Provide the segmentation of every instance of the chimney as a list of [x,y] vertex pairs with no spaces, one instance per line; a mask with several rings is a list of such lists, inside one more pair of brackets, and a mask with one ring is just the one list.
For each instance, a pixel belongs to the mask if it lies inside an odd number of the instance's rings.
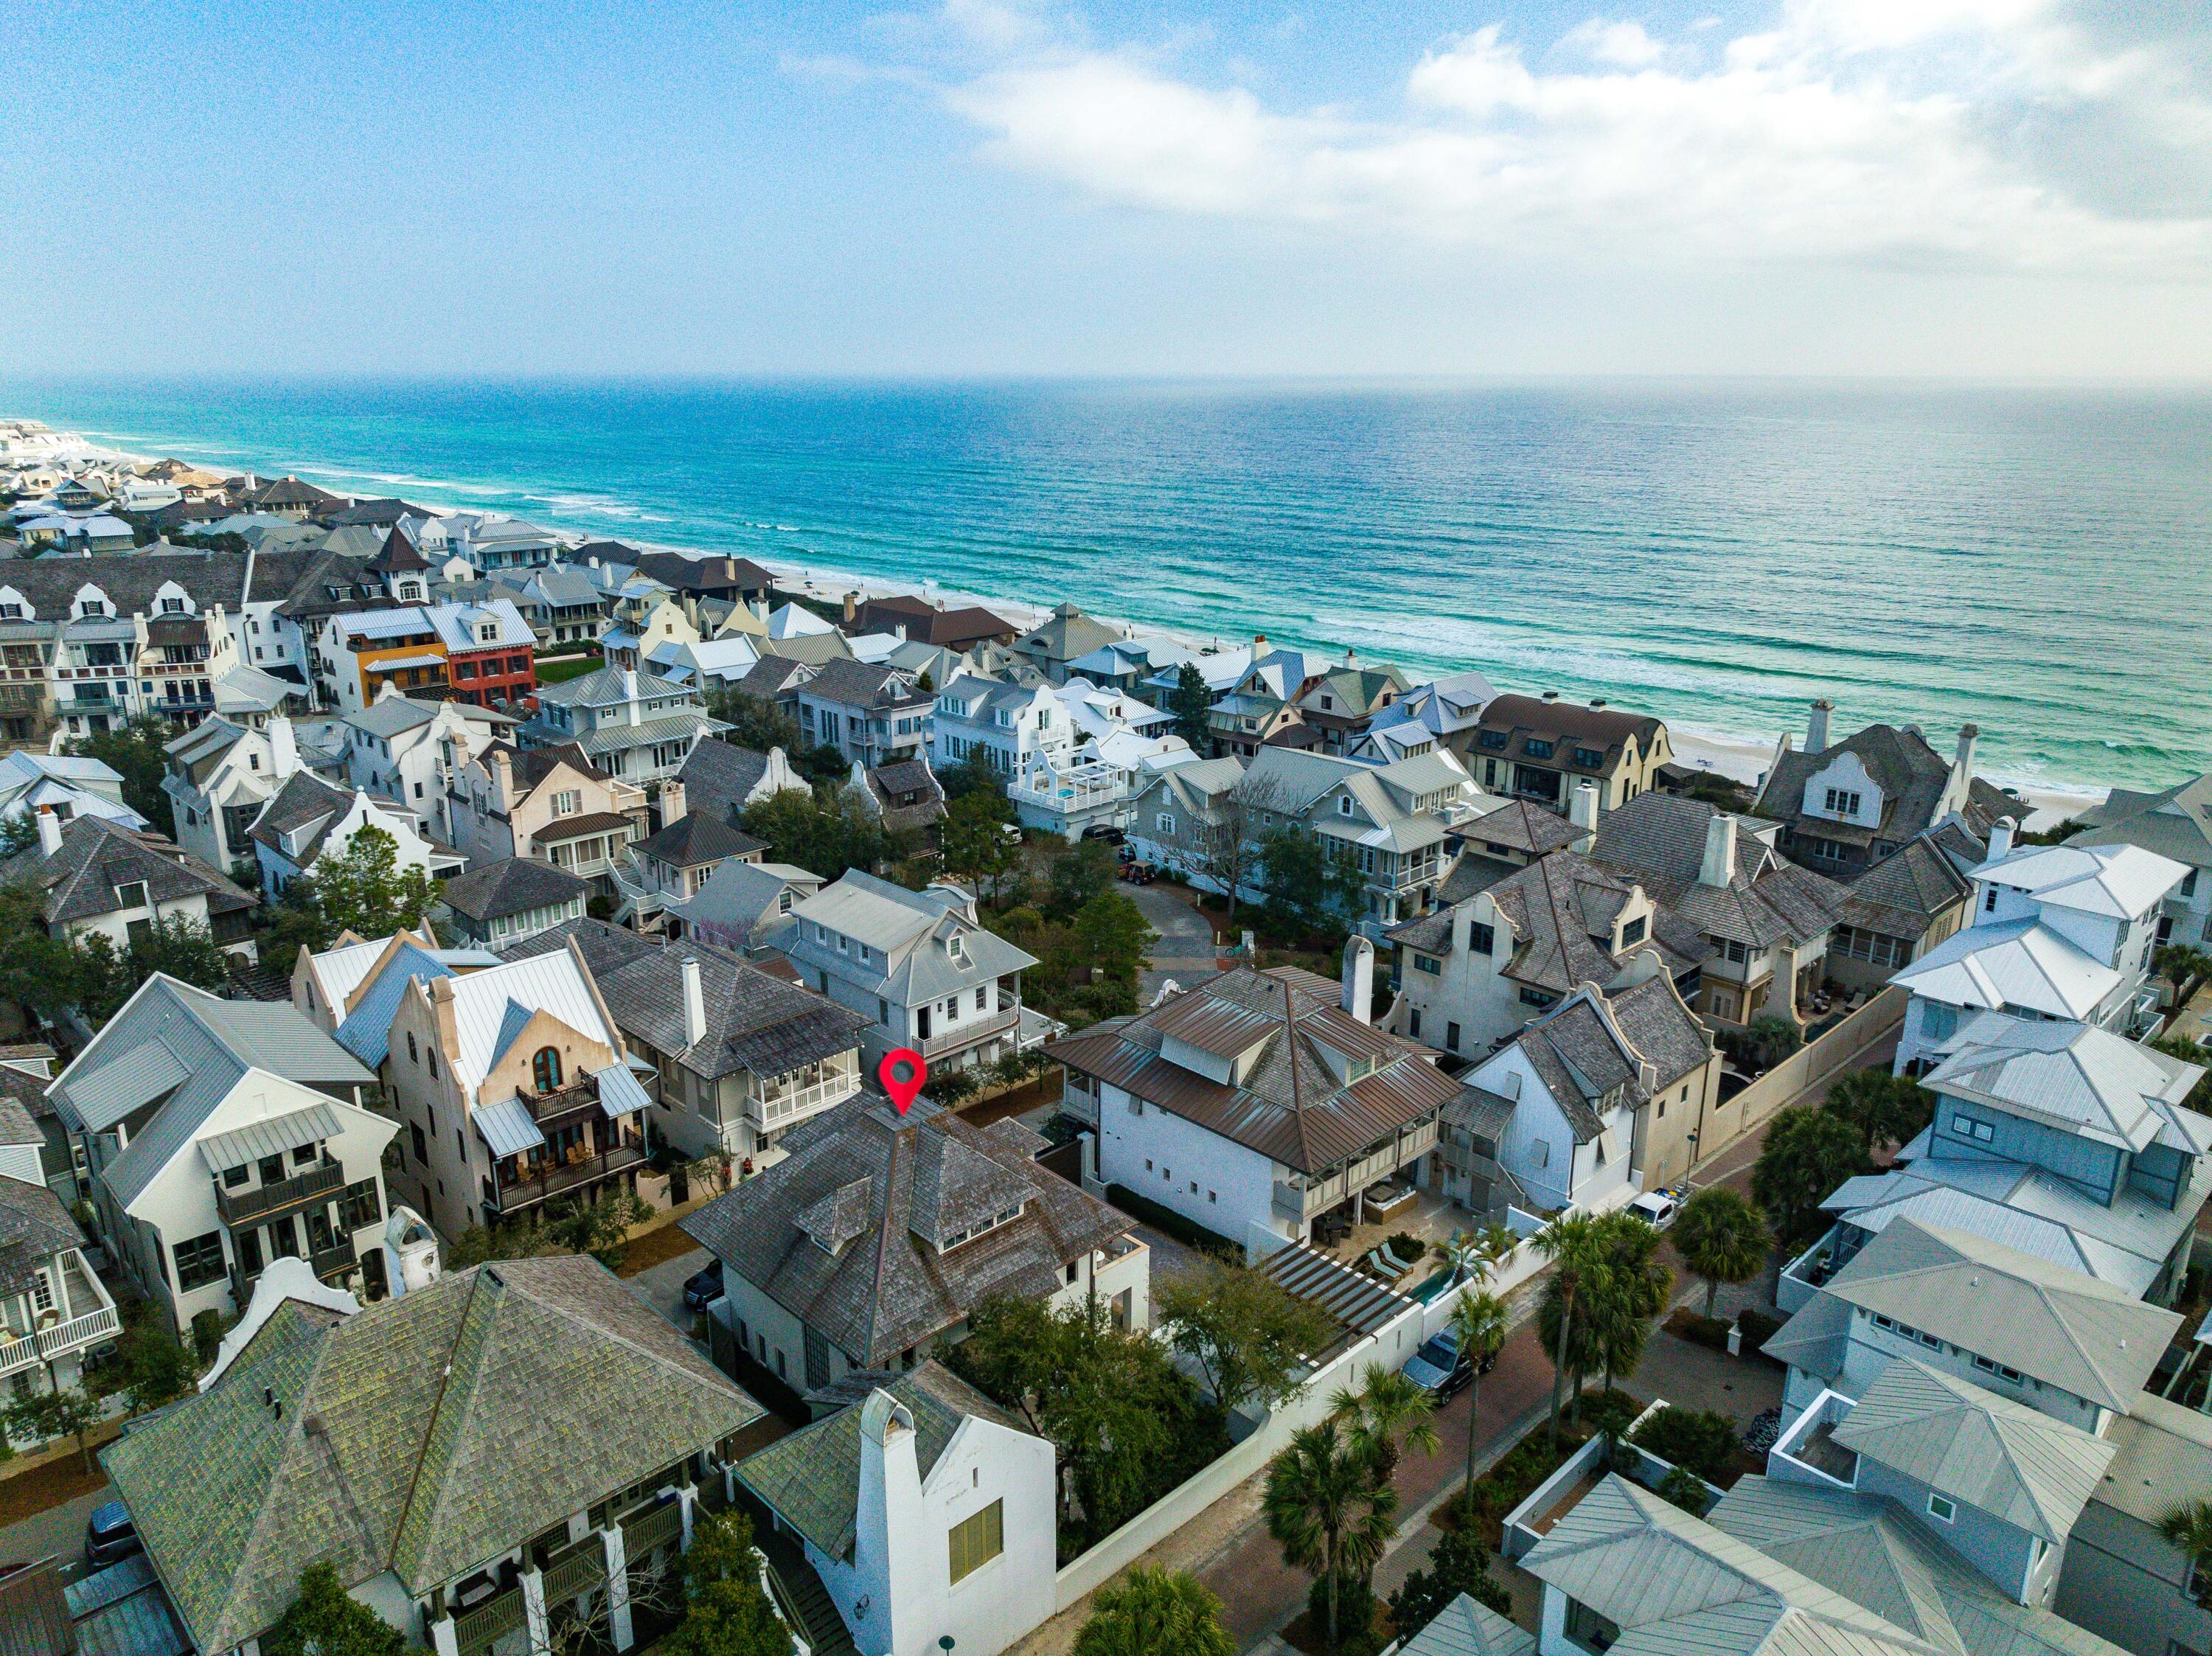
[[1988,842],[1988,860],[1995,861],[2008,856],[2011,851],[2017,824],[2009,816],[1998,818],[1992,826]]
[[670,778],[662,784],[659,800],[662,826],[665,827],[680,820],[688,813],[686,788],[678,778]]
[[1607,705],[1607,699],[1602,697],[1592,698],[1589,705],[1592,710],[1603,710]]
[[1265,634],[1256,634],[1252,641],[1252,653],[1255,660],[1266,654],[1268,649],[1268,641]]
[[734,558],[726,558],[723,560],[724,575],[726,579],[734,581],[737,577],[737,565]]
[[494,778],[498,809],[503,811],[511,810],[515,798],[511,754],[502,745],[495,747],[489,753],[489,767]]
[[1732,883],[1735,872],[1737,825],[1735,818],[1729,813],[1716,811],[1708,822],[1705,841],[1698,881],[1700,885],[1723,889]]
[[37,815],[37,827],[42,855],[52,856],[61,849],[63,842],[62,822],[51,807],[40,807]]
[[1584,779],[1576,785],[1571,801],[1570,822],[1580,833],[1571,846],[1579,854],[1588,854],[1593,842],[1598,818],[1598,800],[1596,786]]
[[848,591],[842,597],[842,620],[848,626],[856,624],[858,617],[858,593]]
[[1547,690],[1542,693],[1541,701],[1546,703],[1556,703],[1559,698],[1559,691],[1553,690]]
[[1370,1022],[1373,992],[1374,944],[1365,937],[1356,936],[1347,940],[1343,956],[1341,997],[1342,1010],[1362,1024]]
[[1954,769],[1962,780],[1972,779],[1974,755],[1979,733],[1977,725],[1967,723],[1960,728],[1955,753]]
[[1808,725],[1807,747],[1808,752],[1818,753],[1825,750],[1830,744],[1830,719],[1833,710],[1832,701],[1821,697],[1812,703]]
[[272,776],[279,781],[287,780],[300,769],[295,729],[289,717],[278,716],[270,719],[265,730],[270,746]]
[[707,1028],[701,964],[696,957],[688,957],[681,962],[684,998],[684,1032],[687,1048],[696,1045],[705,1038]]
[[641,723],[638,677],[635,669],[626,667],[622,670],[622,679],[626,704],[626,721],[633,726]]

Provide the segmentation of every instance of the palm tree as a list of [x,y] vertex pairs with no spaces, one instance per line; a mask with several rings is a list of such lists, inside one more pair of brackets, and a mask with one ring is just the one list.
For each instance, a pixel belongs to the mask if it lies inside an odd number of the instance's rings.
[[2159,1526],[2162,1538],[2185,1555],[2191,1563],[2190,1589],[2201,1605],[2212,1599],[2212,1501],[2202,1500],[2177,1507],[2166,1513]]
[[1716,1185],[1692,1194],[1677,1217],[1673,1230],[1673,1242],[1691,1272],[1706,1283],[1707,1294],[1704,1314],[1710,1319],[1714,1314],[1718,1287],[1723,1283],[1739,1284],[1751,1281],[1764,1269],[1772,1240],[1763,1214],[1747,1197],[1730,1188]]
[[1347,1441],[1367,1458],[1377,1483],[1391,1483],[1403,1447],[1433,1455],[1439,1444],[1433,1422],[1435,1397],[1401,1372],[1370,1364],[1365,1371],[1358,1391],[1341,1386],[1332,1399],[1332,1412],[1346,1420]]
[[1077,1636],[1071,1656],[1154,1656],[1162,1652],[1190,1653],[1190,1656],[1235,1656],[1235,1647],[1221,1623],[1221,1602],[1188,1572],[1138,1566],[1125,1577],[1098,1590],[1091,1614]]
[[1506,1331],[1506,1311],[1503,1301],[1488,1291],[1469,1288],[1457,1297],[1448,1325],[1456,1338],[1459,1353],[1474,1365],[1468,1384],[1469,1410],[1465,1484],[1470,1492],[1474,1483],[1476,1435],[1474,1419],[1483,1364],[1502,1345]]
[[1518,1246],[1518,1239],[1509,1228],[1501,1224],[1457,1232],[1449,1239],[1431,1245],[1434,1254],[1453,1268],[1455,1283],[1486,1280]]
[[1612,1391],[1615,1376],[1632,1374],[1639,1364],[1654,1321],[1665,1309],[1673,1288],[1674,1272],[1658,1258],[1661,1239],[1657,1230],[1634,1215],[1618,1211],[1606,1215],[1601,1222],[1610,1263],[1607,1280],[1590,1307],[1603,1362],[1606,1392]]
[[1330,1420],[1298,1430],[1269,1463],[1261,1506],[1270,1534],[1281,1546],[1285,1563],[1327,1582],[1328,1646],[1335,1650],[1339,1641],[1339,1585],[1348,1575],[1364,1575],[1380,1559],[1395,1530],[1399,1501],[1394,1487],[1375,1483],[1366,1455]]
[[1552,1292],[1559,1307],[1547,1447],[1556,1448],[1571,1338],[1577,1318],[1578,1302],[1602,1293],[1609,1268],[1603,1230],[1595,1217],[1586,1213],[1569,1213],[1554,1220],[1535,1236],[1535,1247],[1551,1261],[1553,1272]]

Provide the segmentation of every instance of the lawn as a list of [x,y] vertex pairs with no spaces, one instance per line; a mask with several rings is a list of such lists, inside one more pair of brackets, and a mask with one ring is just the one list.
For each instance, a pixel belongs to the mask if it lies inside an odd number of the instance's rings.
[[538,663],[536,676],[541,685],[563,682],[597,670],[604,664],[602,656],[586,655]]

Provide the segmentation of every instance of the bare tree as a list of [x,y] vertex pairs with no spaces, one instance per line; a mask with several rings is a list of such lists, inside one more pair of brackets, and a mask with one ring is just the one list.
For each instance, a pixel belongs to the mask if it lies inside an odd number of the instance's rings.
[[1259,862],[1264,837],[1286,825],[1289,819],[1288,793],[1279,778],[1248,769],[1238,781],[1212,802],[1208,818],[1198,824],[1194,838],[1200,870],[1222,883],[1227,894],[1227,924],[1234,925],[1239,889]]

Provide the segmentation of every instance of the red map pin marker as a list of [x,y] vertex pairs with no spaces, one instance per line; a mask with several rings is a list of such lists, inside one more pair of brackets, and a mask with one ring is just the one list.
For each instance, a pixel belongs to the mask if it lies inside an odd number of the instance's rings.
[[890,1050],[878,1065],[878,1080],[902,1116],[906,1113],[927,1080],[926,1062],[918,1052],[904,1047]]

